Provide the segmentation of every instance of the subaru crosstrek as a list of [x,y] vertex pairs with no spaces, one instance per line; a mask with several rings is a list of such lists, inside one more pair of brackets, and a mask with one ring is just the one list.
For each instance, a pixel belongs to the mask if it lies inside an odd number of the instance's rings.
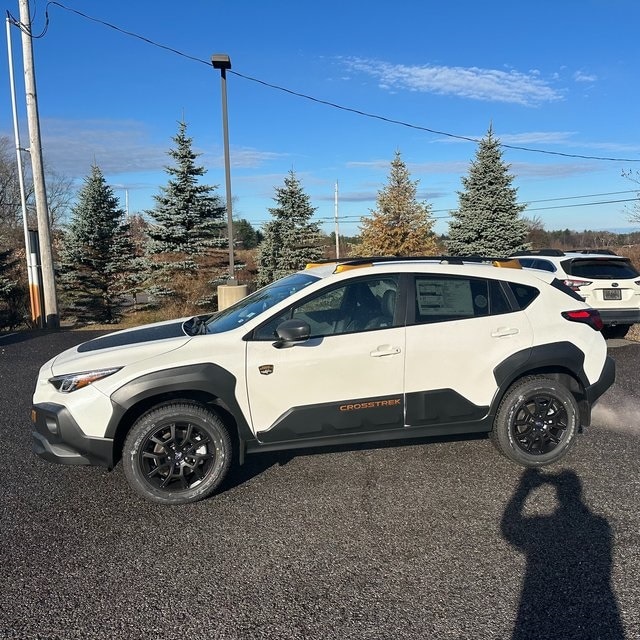
[[247,454],[305,447],[393,440],[428,436],[488,432],[499,450],[517,464],[536,467],[556,462],[569,451],[581,427],[590,424],[591,406],[614,381],[614,362],[608,357],[599,314],[550,273],[497,267],[455,259],[355,259],[316,265],[272,283],[218,313],[109,333],[63,352],[42,366],[37,380],[32,409],[34,451],[44,459],[69,464],[93,464],[113,468],[121,458],[130,487],[147,499],[166,504],[188,503],[209,495],[221,484],[232,463],[241,465]]

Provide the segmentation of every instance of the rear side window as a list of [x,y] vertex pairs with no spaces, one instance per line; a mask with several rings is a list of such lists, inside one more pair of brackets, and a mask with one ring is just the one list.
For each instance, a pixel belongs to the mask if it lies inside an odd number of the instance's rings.
[[526,308],[536,299],[540,292],[538,289],[533,286],[510,282],[508,284],[516,299],[521,310]]
[[554,273],[556,270],[555,266],[551,261],[538,259],[534,261],[534,268],[543,270]]
[[417,275],[415,279],[415,321],[419,324],[439,322],[501,314],[511,312],[512,308],[498,281],[475,278],[470,278],[447,276],[427,276]]
[[605,258],[593,258],[589,259],[575,259],[564,261],[562,264],[565,271],[568,275],[591,279],[627,279],[636,278],[640,275],[629,261],[622,259],[613,260]]
[[518,257],[518,260],[523,267],[528,268],[533,268],[547,271],[552,272],[556,272],[556,267],[550,261],[546,260],[539,259],[533,258],[528,258]]

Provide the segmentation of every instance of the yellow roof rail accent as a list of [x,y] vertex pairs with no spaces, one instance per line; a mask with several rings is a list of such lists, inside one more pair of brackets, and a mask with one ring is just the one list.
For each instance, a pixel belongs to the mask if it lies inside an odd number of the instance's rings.
[[522,269],[521,263],[516,259],[499,259],[492,261],[492,265],[496,267],[509,268]]
[[358,269],[373,266],[373,263],[360,263],[358,264],[339,264],[335,269],[334,273],[339,273],[355,269]]
[[318,262],[316,263],[307,263],[305,266],[305,270],[310,269],[326,266],[332,264],[337,264],[334,262]]

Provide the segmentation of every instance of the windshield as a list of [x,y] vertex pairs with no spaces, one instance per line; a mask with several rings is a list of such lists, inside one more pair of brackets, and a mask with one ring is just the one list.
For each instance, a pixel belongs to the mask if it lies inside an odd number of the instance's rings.
[[242,299],[233,305],[219,312],[210,318],[206,324],[206,333],[219,333],[231,330],[240,326],[272,307],[276,304],[318,280],[318,276],[312,276],[306,273],[296,273],[276,281]]

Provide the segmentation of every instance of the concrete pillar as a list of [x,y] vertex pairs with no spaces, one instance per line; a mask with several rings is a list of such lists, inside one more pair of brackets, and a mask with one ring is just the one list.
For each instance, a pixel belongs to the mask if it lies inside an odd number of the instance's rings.
[[248,285],[220,285],[217,290],[218,294],[218,310],[222,310],[230,306],[239,300],[245,297],[248,293]]

